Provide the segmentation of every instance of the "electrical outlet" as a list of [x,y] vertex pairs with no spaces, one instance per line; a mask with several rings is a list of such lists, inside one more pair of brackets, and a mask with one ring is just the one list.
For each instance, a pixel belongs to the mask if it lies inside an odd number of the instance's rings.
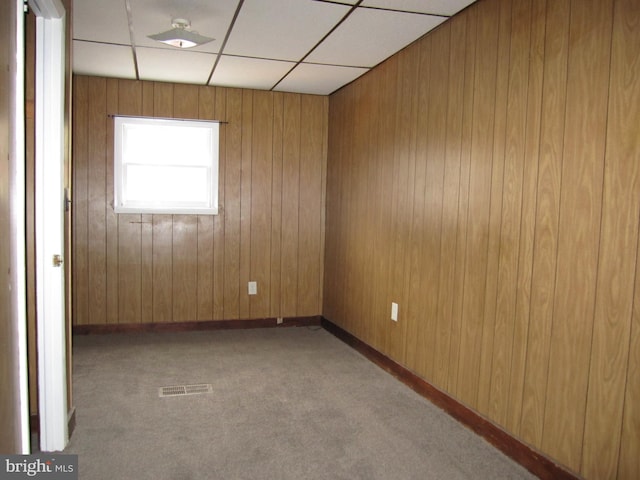
[[249,281],[251,282],[248,282],[248,294],[251,295],[256,295],[257,293],[257,282],[253,281]]
[[277,324],[279,325],[283,323],[283,319],[282,317],[278,317],[277,320]]
[[391,320],[397,322],[398,320],[398,304],[392,302],[391,307]]

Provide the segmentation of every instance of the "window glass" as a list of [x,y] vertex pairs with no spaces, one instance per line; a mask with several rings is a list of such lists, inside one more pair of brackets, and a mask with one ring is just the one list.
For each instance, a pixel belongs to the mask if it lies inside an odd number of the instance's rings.
[[176,213],[217,214],[218,152],[219,122],[128,117],[114,117],[114,207],[116,213]]

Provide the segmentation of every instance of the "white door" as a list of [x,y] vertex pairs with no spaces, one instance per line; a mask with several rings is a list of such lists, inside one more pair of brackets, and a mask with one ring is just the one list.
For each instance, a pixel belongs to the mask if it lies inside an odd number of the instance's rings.
[[63,264],[64,242],[64,188],[63,184],[64,160],[65,32],[65,10],[60,0],[30,0],[29,4],[36,15],[36,135],[35,158],[36,260],[36,292],[38,352],[40,436],[40,450],[45,451],[60,451],[64,449],[68,441],[65,317],[64,272]]

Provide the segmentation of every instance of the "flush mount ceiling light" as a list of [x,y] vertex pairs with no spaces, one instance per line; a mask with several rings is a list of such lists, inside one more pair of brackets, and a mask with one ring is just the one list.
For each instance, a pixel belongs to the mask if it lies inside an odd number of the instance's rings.
[[174,47],[186,49],[213,41],[215,38],[206,37],[190,30],[190,21],[182,18],[177,18],[172,20],[172,29],[164,32],[153,35],[149,35],[148,38],[170,45]]

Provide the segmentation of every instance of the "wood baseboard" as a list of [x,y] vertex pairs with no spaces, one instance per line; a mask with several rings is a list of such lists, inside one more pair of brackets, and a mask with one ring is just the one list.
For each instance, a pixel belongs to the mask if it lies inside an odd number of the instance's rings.
[[125,333],[166,332],[196,331],[203,330],[247,329],[258,328],[270,328],[316,326],[321,326],[321,316],[309,316],[307,317],[291,317],[282,319],[282,323],[278,324],[276,318],[268,318],[241,320],[226,320],[204,321],[161,323],[119,324],[81,325],[74,325],[72,331],[74,335]]
[[429,383],[404,367],[343,329],[326,318],[322,318],[322,327],[353,348],[384,370],[391,374],[457,420],[475,432],[512,459],[541,479],[558,480],[579,480],[580,477],[566,469],[511,435],[498,426],[471,409]]

